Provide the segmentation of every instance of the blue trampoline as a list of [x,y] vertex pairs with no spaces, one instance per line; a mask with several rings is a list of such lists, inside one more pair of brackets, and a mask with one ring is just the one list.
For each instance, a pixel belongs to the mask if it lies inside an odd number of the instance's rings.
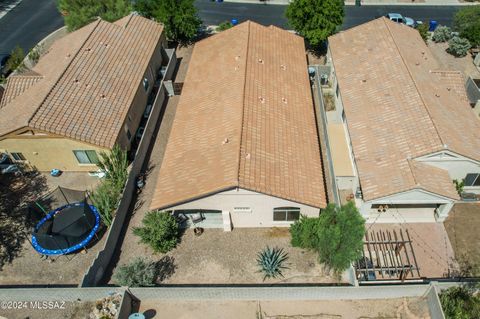
[[46,255],[62,255],[74,252],[84,247],[90,243],[98,230],[100,225],[100,216],[95,206],[89,205],[86,201],[64,205],[50,212],[37,223],[32,236],[32,244],[35,250],[41,254]]

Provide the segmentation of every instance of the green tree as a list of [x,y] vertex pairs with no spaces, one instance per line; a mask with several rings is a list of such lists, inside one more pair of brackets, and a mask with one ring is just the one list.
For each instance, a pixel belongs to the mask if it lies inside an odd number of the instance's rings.
[[130,287],[137,287],[154,286],[158,274],[155,263],[145,258],[137,257],[128,264],[119,266],[115,271],[113,275],[113,279],[118,285]]
[[338,26],[342,25],[344,14],[344,0],[293,0],[286,9],[286,15],[290,26],[308,41],[313,48],[319,48],[322,43],[331,35],[334,34]]
[[417,29],[420,35],[425,42],[426,43],[428,42],[429,34],[428,32],[429,28],[427,24],[421,24],[419,25],[418,25]]
[[166,253],[175,247],[178,241],[179,233],[179,227],[177,222],[173,216],[167,212],[157,211],[149,211],[142,220],[143,227],[134,227],[133,230],[134,235],[139,236],[141,242],[148,245],[156,252]]
[[127,152],[123,150],[116,144],[109,153],[101,152],[100,155],[100,159],[97,165],[100,169],[106,173],[106,179],[110,181],[117,187],[123,189],[128,177],[128,167]]
[[439,295],[440,300],[446,319],[465,319],[480,318],[480,296],[474,293],[474,287],[462,286],[455,286],[442,291]]
[[233,27],[233,24],[229,21],[225,21],[221,23],[220,23],[216,29],[217,33],[218,32],[224,31]]
[[480,46],[480,5],[475,5],[473,6],[467,6],[458,11],[455,15],[453,25],[455,31],[459,32],[461,38],[462,37],[468,39],[471,44],[475,47]]
[[11,52],[11,54],[9,58],[6,63],[6,69],[12,71],[16,70],[17,68],[21,70],[23,67],[23,61],[25,57],[24,51],[21,47],[17,45]]
[[68,31],[73,31],[82,27],[91,22],[98,17],[111,22],[115,21],[129,14],[132,11],[131,0],[58,0],[58,8],[60,12],[64,17],[64,21]]
[[352,201],[345,205],[338,207],[333,204],[329,204],[326,209],[322,211],[319,217],[313,218],[303,217],[292,225],[290,230],[292,235],[292,245],[317,251],[319,255],[319,261],[323,263],[328,267],[338,274],[348,268],[352,262],[360,258],[363,247],[363,238],[365,231],[365,222]]
[[154,19],[164,24],[167,38],[172,41],[176,41],[182,43],[188,43],[195,37],[202,23],[198,16],[194,4],[194,0],[137,0],[135,6],[135,10],[145,17]]

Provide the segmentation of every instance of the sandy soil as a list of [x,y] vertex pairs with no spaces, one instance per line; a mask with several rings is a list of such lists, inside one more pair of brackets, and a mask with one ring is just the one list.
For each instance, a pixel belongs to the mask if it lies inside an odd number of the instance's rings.
[[6,264],[0,272],[0,285],[78,285],[98,253],[103,247],[106,236],[105,235],[85,252],[81,252],[66,256],[51,257],[47,260],[41,259],[41,255],[35,251],[28,241],[24,242],[20,255],[14,259],[11,263]]
[[473,60],[470,54],[467,54],[467,56],[460,58],[455,57],[449,54],[445,51],[448,47],[448,43],[436,43],[432,41],[429,41],[428,46],[443,70],[455,70],[463,72],[466,77],[471,76],[475,78],[480,78],[480,72],[473,63]]
[[414,319],[425,318],[430,318],[426,301],[420,298],[403,298],[401,299],[367,300],[345,300],[313,301],[244,301],[172,301],[148,300],[141,302],[140,311],[151,315],[146,318],[180,318],[184,319],[205,318],[254,319],[258,318],[269,319],[298,319],[307,318],[311,319],[362,318],[410,318]]
[[480,224],[480,203],[457,203],[450,213],[444,224],[454,250],[457,259],[460,265],[468,267],[466,269],[462,269],[462,271],[467,271],[467,275],[480,276],[480,234],[478,227]]
[[166,255],[173,266],[166,265],[161,263],[168,273],[160,284],[250,284],[263,282],[263,276],[258,270],[256,259],[257,253],[267,246],[284,248],[289,255],[287,263],[288,268],[284,272],[284,278],[268,279],[264,283],[337,283],[338,279],[325,272],[317,261],[317,255],[313,252],[291,247],[288,229],[252,228],[254,229],[236,229],[229,234],[220,229],[208,229],[199,237],[194,236],[192,229],[188,229],[181,239],[181,243],[172,251],[165,255],[160,254],[155,255],[147,246],[138,243],[138,239],[132,236],[122,248],[122,253],[119,264],[124,264],[136,256],[150,256],[155,261],[166,260]]

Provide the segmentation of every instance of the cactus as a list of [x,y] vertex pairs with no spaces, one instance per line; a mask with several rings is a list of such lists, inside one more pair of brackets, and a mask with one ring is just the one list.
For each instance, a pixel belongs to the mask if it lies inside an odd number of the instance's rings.
[[282,270],[284,269],[288,269],[288,267],[284,266],[284,262],[288,259],[288,254],[281,248],[271,248],[267,246],[266,248],[257,254],[257,263],[260,268],[260,272],[264,272],[264,276],[263,281],[267,278],[276,278],[279,276],[283,277]]

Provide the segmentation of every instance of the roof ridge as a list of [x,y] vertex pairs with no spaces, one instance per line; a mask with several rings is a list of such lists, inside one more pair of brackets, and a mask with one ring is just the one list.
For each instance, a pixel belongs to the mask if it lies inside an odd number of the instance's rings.
[[45,96],[42,101],[37,108],[29,118],[27,122],[29,126],[32,120],[42,107],[45,102],[55,88],[63,77],[75,59],[82,50],[85,45],[99,25],[102,20],[97,18],[95,27],[93,28],[89,34],[85,39],[82,44],[66,66],[63,70],[60,75],[55,82],[55,84],[51,86],[51,87],[48,92]]
[[245,94],[247,82],[248,55],[250,48],[250,33],[251,21],[247,19],[246,23],[248,27],[247,32],[247,42],[245,54],[245,70],[243,80],[242,100],[242,117],[240,123],[240,132],[238,160],[237,173],[237,187],[241,186],[240,185],[240,173],[241,169],[240,168],[241,164],[242,148],[243,133],[245,114]]

